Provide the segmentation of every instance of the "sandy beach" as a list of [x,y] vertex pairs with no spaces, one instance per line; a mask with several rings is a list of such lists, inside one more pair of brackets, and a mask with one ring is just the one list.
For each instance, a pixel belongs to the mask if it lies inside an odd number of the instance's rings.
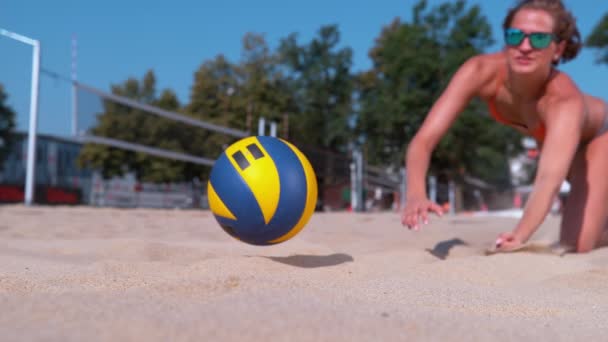
[[[28,207],[0,206],[0,341],[447,341],[605,341],[608,330],[608,249],[599,249],[585,255],[520,252],[487,256],[483,253],[499,232],[512,229],[516,218],[485,216],[448,216],[434,220],[419,233],[401,227],[397,213],[315,213],[306,228],[292,240],[268,248],[247,245],[231,238],[218,226],[210,212],[200,211],[89,208],[85,207]],[[558,235],[559,217],[549,217],[533,240],[552,242]]]

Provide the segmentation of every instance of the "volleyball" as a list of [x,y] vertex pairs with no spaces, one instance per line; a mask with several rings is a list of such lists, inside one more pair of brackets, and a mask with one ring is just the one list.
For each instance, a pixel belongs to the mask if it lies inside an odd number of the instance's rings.
[[309,220],[316,206],[318,189],[315,172],[305,155],[296,147],[285,140],[268,136],[252,136],[240,140],[227,147],[214,164],[207,186],[209,206],[219,225],[231,236],[243,242],[254,245],[271,245],[289,240],[302,230]]

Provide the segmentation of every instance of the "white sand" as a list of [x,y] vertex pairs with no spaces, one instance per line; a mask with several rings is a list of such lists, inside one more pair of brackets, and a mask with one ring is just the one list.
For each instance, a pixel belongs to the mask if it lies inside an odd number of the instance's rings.
[[[398,214],[317,213],[301,234],[280,245],[265,247],[250,246],[234,240],[221,230],[208,211],[128,210],[86,208],[1,206],[0,211],[0,340],[5,341],[414,341],[573,341],[582,339],[604,341],[608,332],[608,249],[600,249],[584,255],[569,254],[563,257],[545,254],[523,253],[483,256],[483,251],[499,232],[510,230],[517,219],[505,217],[475,217],[455,216],[434,220],[422,232],[411,232],[400,226]],[[558,218],[549,217],[535,239],[550,241],[557,236]]]

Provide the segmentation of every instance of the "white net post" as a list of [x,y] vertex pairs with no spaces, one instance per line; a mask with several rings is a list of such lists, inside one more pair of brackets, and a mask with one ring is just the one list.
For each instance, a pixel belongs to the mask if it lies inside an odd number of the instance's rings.
[[71,75],[72,107],[72,134],[74,137],[78,136],[78,96],[77,98],[78,91],[76,83],[77,81],[77,41],[75,35],[72,38],[72,64]]
[[350,205],[351,211],[355,211],[358,206],[357,189],[356,167],[356,165],[354,161],[353,160],[350,164],[350,178],[351,182],[350,187]]
[[429,198],[432,202],[436,202],[437,200],[437,178],[434,176],[430,176],[428,177],[429,189]]
[[453,215],[456,213],[456,186],[454,181],[450,179],[449,184],[449,194],[448,192],[449,200],[449,213]]
[[[266,129],[267,123],[265,118],[264,117],[260,117],[258,123],[258,136],[262,136],[266,135]],[[278,124],[276,122],[272,121],[269,124],[269,132],[270,136],[275,137],[277,137]]]
[[273,121],[270,125],[270,136],[275,137],[277,136],[277,123]]
[[25,204],[29,206],[33,204],[34,200],[35,176],[36,146],[38,115],[38,106],[39,102],[38,98],[39,88],[40,60],[40,42],[36,40],[0,28],[0,35],[13,39],[32,46],[33,47],[32,60],[32,77],[31,81],[30,110],[28,136],[27,160],[26,173],[25,196]]
[[363,158],[362,153],[358,148],[353,151],[353,160],[350,167],[351,171],[351,208],[353,212],[359,212],[365,210],[365,200],[363,192],[364,183],[363,182]]
[[400,203],[399,210],[400,210],[404,209],[406,202],[407,181],[407,173],[406,168],[401,168],[400,171],[401,180],[400,185]]
[[265,128],[266,122],[264,117],[260,117],[259,119],[258,126],[258,135],[260,136],[264,136],[265,134]]

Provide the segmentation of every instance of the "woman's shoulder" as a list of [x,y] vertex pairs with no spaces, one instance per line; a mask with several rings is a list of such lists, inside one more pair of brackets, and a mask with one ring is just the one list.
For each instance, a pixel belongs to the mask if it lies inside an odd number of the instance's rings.
[[562,71],[555,69],[552,74],[546,86],[545,97],[547,103],[558,103],[573,100],[582,100],[585,96],[571,76]]
[[583,95],[574,79],[568,74],[564,72],[557,69],[554,69],[547,84],[547,92],[553,96],[562,97],[579,96]]
[[506,60],[504,55],[501,51],[496,53],[488,53],[478,54],[468,58],[464,65],[471,65],[475,67],[479,72],[490,73],[494,73],[498,71],[505,66]]
[[585,98],[585,94],[581,91],[576,83],[571,76],[564,72],[554,69],[550,78],[546,86],[544,95],[539,104],[540,104],[541,111],[547,112],[551,112],[557,108],[564,106],[575,105],[583,105]]
[[483,98],[495,96],[497,86],[506,73],[506,62],[504,54],[500,52],[496,53],[489,53],[476,55],[468,59],[463,66],[469,69],[469,72],[474,79],[478,82],[479,88],[478,94]]
[[475,57],[482,61],[489,66],[492,66],[497,67],[500,65],[505,65],[506,61],[506,57],[504,53],[505,52],[500,51],[496,52],[484,53],[476,55]]

